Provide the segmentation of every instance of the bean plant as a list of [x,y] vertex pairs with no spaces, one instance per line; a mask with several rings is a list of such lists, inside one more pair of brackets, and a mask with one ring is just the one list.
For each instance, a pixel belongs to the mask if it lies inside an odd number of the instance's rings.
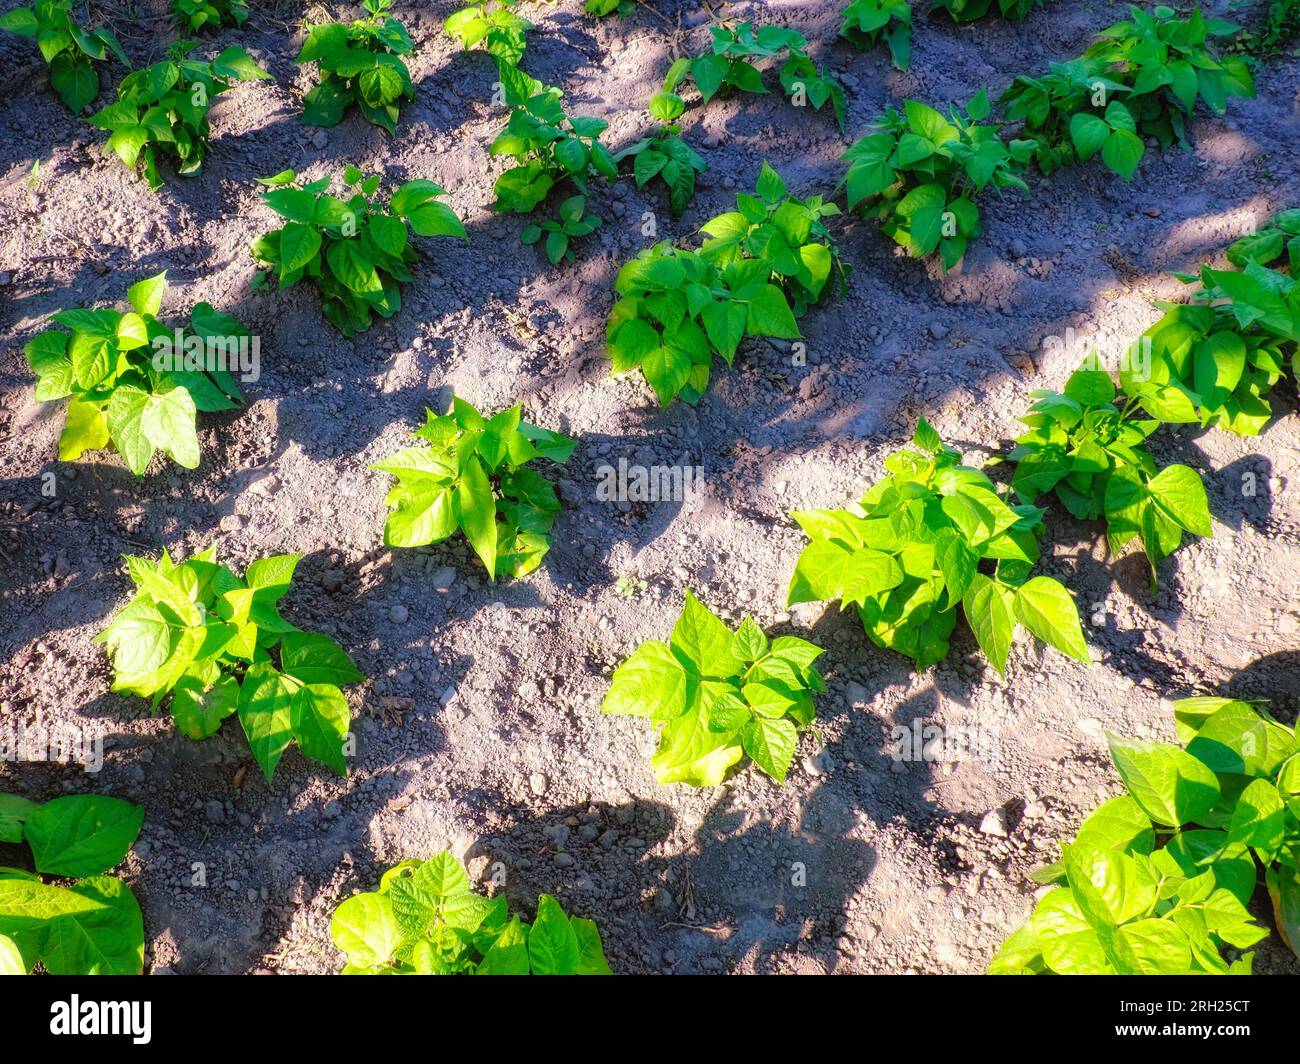
[[110,133],[106,146],[134,171],[141,163],[145,180],[154,191],[164,183],[157,163],[164,158],[172,162],[179,176],[192,177],[201,172],[208,153],[209,111],[214,97],[230,90],[234,82],[267,79],[270,75],[243,49],[232,45],[208,63],[187,57],[198,46],[196,42],[179,42],[170,48],[166,59],[126,76],[118,86],[116,102],[103,108],[89,119],[91,124]]
[[80,25],[72,15],[71,0],[39,0],[30,7],[17,7],[0,15],[0,30],[35,39],[49,70],[50,84],[68,109],[78,114],[96,98],[100,89],[100,79],[95,64],[104,61],[110,55],[128,69],[131,65],[113,31],[105,26],[88,30]]
[[158,318],[166,291],[166,273],[133,284],[126,293],[131,310],[75,309],[58,312],[50,319],[57,327],[38,334],[23,348],[29,364],[38,378],[35,394],[38,401],[69,400],[57,448],[60,461],[75,461],[89,450],[116,448],[136,477],[144,474],[155,454],[162,451],[184,468],[197,468],[200,458],[195,414],[233,409],[244,400],[230,367],[240,365],[240,345],[250,337],[246,327],[203,302],[193,308],[188,330],[167,327]]
[[1195,697],[1173,703],[1180,745],[1132,741],[1107,734],[1112,762],[1129,793],[1106,801],[1086,819],[1058,862],[1034,873],[1034,882],[1052,887],[1041,897],[1029,921],[1003,943],[988,969],[995,974],[1249,974],[1253,965],[1249,949],[1268,935],[1249,910],[1259,893],[1266,893],[1280,934],[1293,953],[1300,944],[1300,751],[1294,729],[1275,720],[1259,704],[1219,697]]
[[577,441],[523,421],[518,404],[487,419],[465,400],[453,396],[451,413],[442,416],[428,410],[425,424],[414,434],[423,444],[402,449],[371,467],[393,475],[398,481],[388,495],[389,514],[384,529],[384,543],[389,546],[414,547],[442,542],[461,530],[493,580],[499,574],[520,578],[537,568],[550,548],[550,529],[561,507],[552,484],[528,465],[538,458],[564,464],[575,449]]
[[765,163],[753,194],[739,193],[736,210],[713,219],[700,228],[707,238],[698,251],[685,251],[665,241],[645,250],[621,269],[615,285],[618,296],[607,326],[607,347],[615,376],[639,368],[664,407],[677,397],[694,404],[707,388],[715,353],[730,366],[745,335],[794,339],[800,336],[796,318],[813,303],[828,297],[847,274],[822,219],[838,212],[834,205],[817,196],[800,199],[790,195],[781,177]]
[[883,40],[888,47],[893,65],[904,72],[909,68],[912,48],[912,8],[908,0],[852,0],[845,9],[839,35],[849,41],[858,49],[864,51],[871,49]]
[[191,34],[206,27],[216,29],[226,25],[241,27],[248,17],[248,9],[246,0],[172,0],[170,7],[174,18]]
[[414,279],[410,266],[419,259],[410,235],[466,237],[463,225],[449,206],[437,200],[447,194],[441,186],[425,178],[401,184],[386,201],[378,196],[380,176],[367,176],[349,163],[342,177],[351,194],[343,200],[328,193],[333,181],[328,177],[304,183],[292,169],[258,181],[269,189],[262,201],[287,222],[252,242],[251,255],[267,268],[254,281],[260,287],[275,277],[280,290],[306,279],[319,290],[324,316],[347,337],[369,328],[375,314],[388,319],[401,308],[401,285]]
[[604,119],[567,115],[559,89],[546,89],[513,108],[505,129],[490,145],[489,154],[494,157],[506,156],[516,163],[497,179],[494,188],[496,196],[494,210],[528,214],[542,204],[557,184],[568,181],[583,196],[588,195],[590,178],[596,174],[614,181],[617,177],[617,163],[599,138],[609,125]]
[[613,156],[618,164],[629,158],[633,160],[633,175],[638,188],[642,188],[657,176],[668,190],[670,207],[674,216],[680,217],[694,195],[697,174],[707,170],[707,163],[680,137],[681,127],[678,121],[686,109],[682,97],[670,92],[659,92],[650,100],[647,110],[650,117],[659,123],[658,129],[651,135],[633,143]]
[[[1073,373],[1062,393],[1036,390],[1030,412],[1021,418],[1030,430],[1018,438],[1008,458],[1017,465],[1011,485],[1024,500],[1033,503],[1041,493],[1052,492],[1077,519],[1088,520],[1106,519],[1109,548],[1116,553],[1134,539],[1140,539],[1149,562],[1153,592],[1161,563],[1180,546],[1185,531],[1200,536],[1212,535],[1206,492],[1198,472],[1181,463],[1159,468],[1146,449],[1145,440],[1163,421],[1196,421],[1190,400],[1176,385],[1158,384],[1153,380],[1135,381],[1132,394],[1120,396],[1108,371],[1086,367]],[[1134,417],[1140,406],[1153,417]]]
[[1090,664],[1075,602],[1065,587],[1051,576],[1029,576],[1040,555],[1037,539],[1044,510],[1031,505],[1006,501],[982,471],[960,464],[960,453],[945,444],[931,426],[921,418],[913,438],[914,449],[896,450],[885,462],[886,473],[852,509],[795,511],[792,515],[811,541],[798,558],[789,588],[788,604],[839,599],[842,609],[855,608],[871,641],[904,654],[921,670],[946,658],[959,606],[983,653],[998,672],[1004,674],[1018,625],[1071,658]]
[[554,896],[542,894],[531,924],[510,913],[504,893],[490,899],[474,891],[464,866],[447,850],[425,861],[408,860],[385,872],[376,891],[356,894],[339,904],[331,921],[331,937],[346,959],[343,975],[611,975],[598,930],[593,920],[568,916]]
[[748,756],[765,774],[779,783],[784,782],[796,749],[798,732],[810,726],[815,716],[813,696],[827,689],[814,663],[823,651],[812,643],[787,635],[770,640],[754,620],[747,615],[734,633],[689,591],[668,643],[653,639],[642,644],[616,670],[601,707],[603,713],[648,718],[659,731],[658,749],[650,761],[658,784],[683,783],[699,787],[718,786],[731,768]]
[[0,975],[26,975],[37,969],[51,975],[139,975],[143,968],[144,934],[141,908],[126,881],[106,873],[122,862],[141,831],[145,811],[137,805],[117,798],[90,794],[70,795],[39,803],[17,794],[0,793],[0,843],[27,846],[34,871],[0,866]]
[[1147,12],[1131,5],[1129,18],[1104,29],[1080,58],[1067,64],[1054,64],[1045,77],[1018,76],[1001,98],[1008,120],[1023,122],[1021,136],[1035,142],[1035,156],[1044,172],[1100,154],[1105,166],[1130,181],[1145,153],[1144,137],[1154,137],[1165,149],[1175,143],[1187,148],[1186,124],[1200,100],[1216,113],[1223,113],[1230,97],[1254,97],[1255,91],[1249,67],[1240,56],[1221,56],[1212,41],[1237,33],[1238,27],[1222,20],[1204,17],[1198,7],[1184,20],[1170,7],[1161,5]]
[[312,27],[296,60],[298,64],[317,63],[320,81],[304,96],[303,124],[326,127],[338,125],[349,108],[355,105],[366,120],[394,135],[400,112],[400,99],[414,100],[415,90],[403,56],[411,55],[414,45],[403,23],[388,14],[392,0],[362,0],[361,5],[368,15],[349,24],[329,23]]
[[214,545],[177,564],[164,550],[158,562],[128,555],[124,560],[137,593],[93,641],[105,645],[114,669],[113,691],[149,699],[152,713],[166,704],[177,730],[197,742],[214,736],[228,717],[237,715],[254,758],[270,784],[284,753],[295,740],[303,754],[345,776],[351,712],[341,688],[364,678],[343,649],[330,636],[302,630],[281,615],[278,604],[288,592],[300,555],[277,555],[253,561],[242,577],[220,562]]
[[679,58],[670,66],[662,90],[673,94],[689,78],[695,85],[706,104],[716,95],[737,92],[763,94],[768,92],[759,63],[782,56],[787,57],[779,69],[778,78],[786,95],[799,105],[809,105],[820,111],[828,102],[838,124],[843,130],[845,122],[845,99],[843,87],[809,57],[807,39],[796,30],[770,25],[755,28],[749,21],[733,26],[711,26],[712,50],[700,56]]
[[844,179],[849,209],[879,220],[886,234],[916,258],[939,252],[942,269],[949,270],[961,261],[971,241],[982,233],[976,197],[987,188],[1027,190],[1017,173],[1035,149],[1031,141],[1003,141],[994,125],[982,124],[992,110],[986,91],[981,90],[962,113],[953,107],[947,118],[935,109],[913,100],[905,101],[903,112],[890,107],[874,124],[874,131],[855,142],[842,157],[850,164]]

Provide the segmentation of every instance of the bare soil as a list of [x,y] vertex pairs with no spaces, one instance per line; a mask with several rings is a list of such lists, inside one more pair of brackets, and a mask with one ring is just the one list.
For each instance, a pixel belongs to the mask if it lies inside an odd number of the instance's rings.
[[[659,411],[640,378],[609,379],[602,338],[616,269],[642,246],[646,211],[664,236],[685,239],[754,181],[765,158],[801,193],[832,190],[843,150],[885,106],[911,96],[941,106],[1074,56],[1124,9],[1116,3],[1056,0],[1020,26],[918,17],[910,73],[837,40],[838,2],[714,3],[718,15],[796,25],[848,87],[849,131],[776,95],[719,100],[690,112],[687,138],[710,163],[689,213],[674,221],[658,191],[623,181],[593,194],[606,226],[559,269],[516,240],[522,221],[492,214],[490,141],[504,122],[486,55],[460,52],[439,30],[453,3],[396,5],[418,45],[410,66],[419,89],[392,139],[355,116],[324,134],[300,125],[299,5],[278,3],[212,42],[247,46],[276,76],[220,98],[206,173],[151,194],[50,91],[32,41],[0,34],[0,496],[0,727],[64,723],[102,731],[108,746],[98,775],[55,763],[0,765],[0,787],[42,798],[93,789],[143,803],[147,824],[124,869],[144,905],[150,972],[336,972],[327,921],[338,901],[399,861],[450,846],[485,884],[499,868],[513,903],[527,913],[543,890],[598,923],[619,972],[977,972],[1031,909],[1036,887],[1026,880],[1098,801],[1120,791],[1102,732],[1173,740],[1168,698],[1213,691],[1270,699],[1287,720],[1300,706],[1300,436],[1294,391],[1278,393],[1276,421],[1256,440],[1191,430],[1160,433],[1157,454],[1204,472],[1216,534],[1183,546],[1149,595],[1141,557],[1107,558],[1101,527],[1050,515],[1043,568],[1076,591],[1097,662],[1090,668],[1022,641],[1002,681],[961,627],[947,662],[919,676],[832,606],[782,611],[801,536],[786,512],[856,499],[923,414],[976,464],[1007,446],[1032,388],[1060,387],[1074,365],[1044,340],[1075,330],[1114,352],[1159,316],[1152,300],[1180,296],[1170,271],[1193,269],[1273,211],[1300,205],[1300,61],[1273,60],[1258,72],[1258,97],[1193,123],[1194,151],[1151,151],[1131,185],[1093,165],[1031,180],[1031,193],[984,200],[985,234],[956,273],[901,257],[872,223],[842,226],[842,251],[855,268],[849,294],[805,318],[807,366],[792,365],[789,343],[749,342],[699,405]],[[212,542],[238,567],[270,552],[304,553],[286,615],[340,640],[371,679],[351,691],[360,749],[345,780],[290,752],[268,788],[233,720],[216,739],[193,744],[139,701],[111,695],[107,660],[91,638],[130,595],[122,553],[186,555]],[[242,411],[200,418],[203,464],[192,473],[160,463],[138,481],[115,454],[58,463],[59,404],[37,405],[21,347],[60,308],[118,303],[130,283],[165,268],[172,286],[165,310],[179,317],[201,300],[235,315],[261,337],[262,373]],[[783,788],[748,770],[718,789],[656,788],[646,759],[655,741],[643,722],[598,714],[610,669],[641,641],[668,633],[688,587],[721,614],[820,641],[830,688]],[[529,418],[582,440],[560,483],[565,504],[544,568],[523,582],[490,585],[462,542],[396,552],[380,544],[388,477],[367,470],[454,391],[489,411],[523,400]],[[253,293],[248,241],[277,224],[252,179],[290,166],[313,177],[340,173],[348,161],[393,183],[424,176],[447,186],[470,241],[428,240],[400,314],[350,342],[324,323],[314,292]],[[594,20],[569,1],[526,6],[536,26],[523,67],[566,90],[572,110],[610,119],[609,143],[622,147],[645,130],[644,107],[674,55],[706,46],[708,14],[697,4],[663,0],[627,19]],[[701,466],[706,488],[699,506],[599,502],[597,468],[618,463]],[[992,736],[992,757],[899,764],[890,756],[892,728],[920,722]],[[174,34],[159,2],[121,11],[97,2],[139,65],[159,58]],[[1257,970],[1298,971],[1275,937],[1260,948]],[[348,5],[311,4],[311,21],[356,14]],[[614,589],[626,574],[649,583],[632,599]]]

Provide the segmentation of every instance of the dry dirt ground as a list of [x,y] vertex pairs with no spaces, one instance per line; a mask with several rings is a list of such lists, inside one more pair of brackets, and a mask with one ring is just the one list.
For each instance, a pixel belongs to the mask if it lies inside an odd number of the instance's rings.
[[[143,803],[148,819],[125,872],[145,907],[148,970],[184,972],[337,971],[327,923],[336,903],[400,860],[450,846],[484,882],[498,863],[513,903],[527,912],[543,890],[598,922],[616,972],[978,972],[1033,905],[1027,871],[1049,860],[1088,809],[1118,790],[1102,731],[1173,740],[1167,698],[1218,690],[1274,699],[1284,715],[1300,702],[1300,428],[1293,389],[1278,396],[1276,422],[1257,440],[1188,430],[1159,436],[1158,456],[1203,470],[1216,520],[1213,538],[1184,546],[1148,595],[1140,557],[1107,558],[1100,527],[1050,516],[1043,566],[1077,593],[1096,661],[1090,668],[1021,642],[1003,682],[961,628],[946,663],[918,676],[833,607],[783,612],[785,589],[802,538],[786,511],[856,499],[923,414],[974,463],[1006,446],[1032,387],[1060,387],[1073,365],[1045,339],[1076,330],[1113,351],[1155,319],[1152,299],[1178,296],[1170,271],[1192,269],[1273,210],[1300,205],[1300,61],[1274,60],[1258,74],[1258,97],[1194,122],[1195,151],[1150,152],[1131,186],[1092,166],[1032,180],[1030,194],[985,199],[985,234],[956,274],[902,258],[870,223],[843,227],[842,250],[855,269],[848,295],[806,317],[807,366],[792,366],[789,344],[749,343],[698,406],[658,410],[640,378],[610,379],[602,341],[614,273],[642,245],[642,213],[654,212],[662,234],[687,240],[770,160],[799,192],[831,191],[843,149],[883,107],[909,96],[944,106],[1079,53],[1122,4],[1057,0],[1019,26],[918,19],[910,74],[836,40],[837,2],[714,3],[719,15],[798,26],[848,89],[849,131],[776,95],[723,100],[690,111],[687,138],[710,164],[688,214],[674,222],[657,193],[624,181],[593,196],[606,225],[561,269],[516,242],[521,221],[492,214],[490,142],[502,123],[486,55],[461,53],[439,30],[453,3],[396,4],[418,45],[410,66],[419,89],[392,139],[355,117],[323,135],[297,122],[309,75],[295,66],[301,8],[275,3],[214,43],[245,45],[276,75],[220,99],[207,172],[151,194],[50,93],[30,40],[0,38],[0,331],[2,350],[0,725],[72,723],[107,736],[100,774],[51,763],[0,766],[0,788],[43,798],[88,788]],[[268,788],[233,721],[213,741],[191,743],[139,701],[109,695],[110,669],[91,637],[129,597],[122,553],[194,551],[213,541],[238,566],[269,552],[303,552],[287,616],[339,639],[371,679],[350,691],[360,747],[345,781],[290,753]],[[245,410],[201,418],[202,467],[190,473],[169,464],[136,481],[116,455],[56,462],[59,410],[37,405],[20,347],[58,309],[120,302],[129,283],[166,268],[173,314],[204,299],[242,319],[261,339],[262,371]],[[819,640],[829,687],[783,788],[748,770],[716,790],[657,789],[646,761],[654,739],[642,722],[597,713],[611,667],[642,640],[668,634],[687,587],[724,615]],[[530,419],[579,437],[548,561],[529,580],[491,586],[461,543],[395,552],[381,546],[387,477],[366,469],[454,391],[488,410],[522,400]],[[253,293],[248,241],[276,224],[251,178],[293,167],[314,177],[338,173],[350,161],[393,182],[427,176],[447,186],[470,241],[429,240],[400,315],[349,342],[325,324],[313,292]],[[611,144],[631,143],[672,55],[708,42],[700,5],[663,0],[627,19],[594,20],[571,1],[526,7],[536,24],[524,67],[566,90],[573,110],[609,118]],[[705,488],[695,507],[599,502],[597,467],[617,460],[702,467]],[[975,729],[990,746],[984,758],[896,764],[890,753],[892,728],[916,723]],[[140,65],[159,57],[173,35],[157,4],[96,5]],[[1296,970],[1274,941],[1261,947],[1258,969]],[[626,599],[614,587],[621,575],[645,579],[646,591]],[[310,4],[312,22],[355,8]]]

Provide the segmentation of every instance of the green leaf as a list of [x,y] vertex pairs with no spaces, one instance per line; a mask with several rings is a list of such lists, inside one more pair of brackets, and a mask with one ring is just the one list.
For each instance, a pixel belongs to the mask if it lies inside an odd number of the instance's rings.
[[788,592],[787,604],[838,599],[843,594],[847,564],[852,554],[848,548],[827,540],[814,539],[801,553],[797,561]]
[[404,547],[417,547],[440,541],[450,536],[457,527],[452,490],[440,487],[418,487],[407,491],[398,498],[396,507],[389,515],[385,524],[384,541],[386,545]]
[[733,638],[732,648],[734,656],[745,662],[753,662],[764,656],[768,649],[768,640],[762,629],[748,614]]
[[[749,318],[749,306],[738,301],[729,300],[708,303],[701,311],[700,317],[710,341],[723,357],[730,364],[746,331]],[[635,319],[628,327],[644,324]]]
[[568,975],[577,973],[580,957],[578,939],[566,915],[557,900],[549,895],[542,894],[539,899],[537,917],[528,935],[528,952],[532,975]]
[[156,275],[145,279],[129,287],[127,294],[128,302],[137,313],[145,317],[156,317],[160,313],[166,289],[166,270]]
[[280,230],[279,257],[279,276],[283,278],[296,271],[303,269],[316,259],[321,249],[322,240],[319,232],[311,226],[303,223],[290,221]]
[[50,65],[49,75],[51,84],[66,106],[75,114],[84,110],[98,96],[100,84],[98,75],[90,62],[83,58],[74,58],[69,52],[55,56]]
[[28,966],[17,946],[12,939],[0,934],[0,976],[7,975],[28,975]]
[[296,681],[287,680],[270,662],[257,662],[249,668],[242,681],[238,709],[238,714],[254,757],[261,768],[268,783],[272,781],[278,763],[293,737],[292,705]]
[[290,706],[290,721],[293,734],[303,754],[331,767],[341,776],[346,775],[344,745],[350,724],[350,710],[347,700],[338,687],[328,683],[306,683],[293,694]]
[[53,799],[32,811],[25,824],[24,834],[32,850],[38,872],[72,878],[97,875],[117,865],[124,857],[137,837],[143,824],[144,812],[141,807],[119,799],[95,795],[77,795]]
[[25,7],[19,7],[0,15],[0,29],[26,37],[35,36],[39,28],[40,24],[33,9]]
[[390,890],[394,915],[404,938],[411,939],[449,927],[471,932],[477,928],[488,908],[488,902],[472,893],[468,876],[460,862],[447,851],[442,851],[407,875],[399,876],[391,881]]
[[1248,784],[1238,798],[1229,827],[1229,840],[1269,852],[1281,845],[1287,830],[1287,811],[1282,798],[1274,784],[1264,779],[1255,779]]
[[68,404],[64,426],[59,438],[58,453],[60,461],[76,461],[86,450],[96,450],[105,446],[109,441],[109,428],[103,411],[99,405],[72,398]]
[[450,236],[462,238],[467,237],[464,225],[447,204],[436,202],[428,202],[412,210],[408,218],[412,229],[419,236]]
[[474,974],[481,975],[530,975],[530,964],[528,952],[528,937],[525,927],[516,915],[500,934],[484,956]]
[[374,266],[357,240],[342,240],[331,243],[326,252],[326,260],[333,275],[350,290],[358,295],[377,294],[382,292],[383,286]]
[[1091,657],[1082,633],[1077,607],[1069,593],[1058,581],[1046,576],[1040,576],[1031,579],[1015,591],[1015,618],[1038,638],[1073,658],[1091,665]]
[[140,417],[140,431],[152,446],[168,454],[183,468],[196,469],[201,461],[196,429],[196,406],[187,389],[180,385],[155,393],[149,397]]
[[233,675],[218,673],[213,677],[204,677],[188,672],[177,680],[172,692],[170,710],[177,729],[189,738],[198,741],[214,736],[226,718],[237,712],[240,694],[239,683]]
[[268,72],[254,61],[247,51],[237,46],[231,46],[223,50],[212,62],[212,69],[216,74],[242,81],[265,79],[271,76]]
[[1075,843],[1065,847],[1064,862],[1068,881],[1084,918],[1097,930],[1108,930],[1149,912],[1157,900],[1158,886],[1154,876],[1148,867],[1129,855],[1115,851],[1100,851]]
[[577,975],[610,975],[611,971],[605,956],[600,936],[596,925],[593,921],[578,917],[570,917],[570,924],[578,941],[579,955]]
[[350,964],[360,968],[372,968],[389,963],[402,941],[402,936],[392,909],[391,899],[383,894],[361,893],[345,900],[336,910],[331,920],[331,937],[336,947],[345,954]]
[[714,731],[707,708],[702,702],[665,724],[661,732],[659,748],[650,760],[657,784],[683,783],[698,787],[718,786],[723,780],[728,770],[745,756],[738,740],[732,733]]
[[743,749],[764,772],[779,783],[783,782],[793,758],[797,742],[797,731],[794,723],[786,719],[778,719],[756,716],[746,725],[742,737]]
[[[52,913],[42,930],[40,959],[51,976],[138,976],[144,965],[144,922],[134,895],[122,880],[105,876],[81,880],[67,888],[0,878],[0,934],[13,934],[29,923],[31,911]],[[29,895],[39,893],[38,898],[28,900],[20,898],[25,886]]]
[[1206,493],[1202,480],[1196,471],[1184,465],[1171,465],[1162,470],[1147,482],[1147,489],[1166,513],[1183,528],[1200,536],[1212,536],[1212,530]]
[[130,385],[116,387],[109,400],[106,416],[110,437],[134,474],[140,476],[145,472],[156,449],[143,429],[143,417],[151,398],[149,393]]
[[686,674],[682,666],[667,645],[657,640],[651,640],[642,644],[614,672],[610,688],[601,704],[601,712],[666,720],[679,716],[685,708]]
[[1150,853],[1154,844],[1154,831],[1150,819],[1130,795],[1121,795],[1105,801],[1086,818],[1076,834],[1074,843],[1097,850],[1121,850],[1127,852]]
[[360,681],[364,678],[343,649],[332,639],[322,634],[306,632],[288,632],[282,637],[280,647],[281,666],[284,672],[305,684],[323,684],[342,686]]
[[1070,117],[1070,135],[1081,160],[1088,160],[1102,149],[1111,135],[1111,130],[1103,119],[1088,112],[1077,112]]
[[1127,130],[1116,130],[1110,134],[1102,149],[1103,162],[1126,181],[1131,180],[1145,152],[1145,145],[1141,138],[1134,133]]
[[1147,918],[1128,923],[1118,929],[1115,939],[1115,952],[1127,973],[1141,975],[1179,975],[1190,974],[1192,970],[1192,950],[1187,936],[1177,924],[1169,919]]
[[733,636],[730,630],[688,590],[686,594],[684,608],[674,627],[670,641],[671,648],[703,676],[724,678],[736,675],[743,666],[732,650]]
[[1126,740],[1107,733],[1112,758],[1131,795],[1154,822],[1170,827],[1199,822],[1218,800],[1220,795],[1219,783],[1212,771],[1191,755],[1174,746]]
[[751,334],[778,338],[797,339],[801,335],[785,294],[776,285],[767,284],[748,301],[747,331]]
[[986,657],[1000,674],[1005,675],[1006,662],[1014,636],[1016,593],[1000,585],[982,573],[975,573],[962,601],[965,617]]
[[487,570],[490,579],[495,579],[498,548],[498,537],[495,500],[491,485],[480,462],[472,459],[465,467],[456,483],[453,496],[453,503],[457,521]]
[[38,803],[18,795],[0,793],[0,842],[9,843],[21,843],[23,836],[23,825],[38,807]]

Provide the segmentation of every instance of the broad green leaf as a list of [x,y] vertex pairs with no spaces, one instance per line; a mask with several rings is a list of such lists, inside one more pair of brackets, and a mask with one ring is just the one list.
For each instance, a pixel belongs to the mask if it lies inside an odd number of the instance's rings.
[[1264,779],[1254,779],[1242,792],[1233,811],[1229,832],[1229,839],[1270,853],[1282,843],[1287,827],[1287,812],[1281,796],[1273,783]]
[[582,975],[610,975],[611,971],[605,956],[600,936],[596,925],[593,921],[579,917],[570,917],[570,924],[578,941],[579,956],[577,974]]
[[188,673],[178,679],[173,689],[170,710],[177,729],[190,739],[199,740],[209,738],[219,730],[223,721],[237,711],[240,695],[239,681],[232,675],[218,675],[210,680]]
[[38,803],[19,795],[0,793],[0,842],[9,843],[21,843],[23,836],[23,825],[38,808]]
[[143,922],[138,904],[127,886],[113,877],[97,877],[82,880],[65,889],[28,879],[0,878],[0,934],[12,938],[16,943],[31,942],[35,946],[33,960],[40,960],[51,975],[140,974],[143,962]]
[[566,915],[556,899],[549,895],[542,894],[539,899],[537,917],[528,934],[528,952],[532,975],[566,975],[577,974],[580,958],[578,939]]
[[9,975],[28,975],[28,966],[17,946],[12,939],[4,935],[0,935],[0,976]]
[[360,681],[363,677],[344,650],[332,639],[322,634],[306,632],[290,632],[283,635],[280,646],[281,666],[283,672],[306,684],[327,684],[341,686]]
[[259,662],[250,667],[243,678],[237,712],[254,757],[261,768],[268,783],[272,781],[276,767],[293,737],[292,705],[296,681],[288,680],[269,662]]
[[1058,581],[1046,576],[1038,576],[1031,579],[1015,591],[1014,609],[1016,618],[1038,638],[1073,658],[1091,664],[1091,658],[1083,636],[1077,608],[1071,595]]
[[510,921],[486,952],[475,973],[479,975],[530,975],[530,965],[528,949],[528,931],[516,915]]
[[1016,593],[980,573],[976,573],[962,601],[965,617],[986,657],[999,673],[1004,675],[1008,655],[1014,637]]
[[615,670],[610,688],[601,705],[602,713],[628,715],[666,720],[679,716],[685,709],[687,675],[667,644],[652,639],[644,643]]
[[801,335],[785,294],[776,285],[768,284],[751,297],[748,303],[747,331],[755,335],[789,339],[798,339]]
[[1204,486],[1198,473],[1189,467],[1181,465],[1171,465],[1162,470],[1147,483],[1147,489],[1167,514],[1183,528],[1200,536],[1212,536],[1208,503]]
[[1141,975],[1183,975],[1192,972],[1192,952],[1187,936],[1176,923],[1168,919],[1147,918],[1134,921],[1119,928],[1115,936],[1115,952],[1126,973]]
[[1118,851],[1095,850],[1077,843],[1066,846],[1064,860],[1067,877],[1077,904],[1085,919],[1095,928],[1102,930],[1114,927],[1150,913],[1155,906],[1158,894],[1157,880],[1149,868],[1138,859]]
[[797,741],[796,725],[790,720],[756,716],[744,729],[742,740],[743,749],[765,773],[780,783],[784,781],[794,754]]
[[331,920],[331,937],[336,947],[346,955],[349,963],[361,968],[372,968],[389,963],[402,941],[402,935],[393,914],[391,900],[385,895],[374,893],[361,893],[345,900],[336,910]]
[[495,579],[498,551],[498,527],[496,519],[496,505],[492,487],[480,462],[472,459],[463,469],[454,489],[453,502],[456,519],[488,572],[489,579]]
[[71,878],[94,876],[111,869],[123,859],[138,835],[143,823],[144,813],[142,808],[124,800],[96,795],[76,795],[53,799],[32,811],[25,824],[24,835],[32,850],[36,868],[39,872]]
[[1112,758],[1130,793],[1148,816],[1159,825],[1174,827],[1197,822],[1218,802],[1220,793],[1219,783],[1211,770],[1187,752],[1170,745],[1131,741],[1107,733]]
[[1122,795],[1107,800],[1095,809],[1084,821],[1075,836],[1074,844],[1098,851],[1116,850],[1149,854],[1154,846],[1154,832],[1151,821],[1138,803],[1129,795]]
[[140,476],[145,472],[155,452],[155,446],[144,429],[143,418],[151,399],[150,394],[134,386],[124,385],[116,388],[110,397],[107,409],[107,422],[110,437],[134,474]]
[[688,590],[682,613],[674,627],[670,641],[671,647],[702,676],[715,677],[727,677],[736,675],[743,665],[732,650],[733,636],[731,631]]
[[127,295],[128,301],[136,312],[145,318],[156,317],[160,314],[163,300],[166,290],[166,271],[133,284],[128,290]]
[[179,386],[151,394],[140,416],[140,431],[153,447],[170,455],[181,467],[192,469],[199,465],[200,455],[196,429],[196,409],[194,401],[185,387]]
[[58,456],[61,461],[76,461],[88,450],[97,450],[106,446],[110,437],[108,422],[103,410],[98,404],[85,402],[75,397],[69,401],[64,426],[60,434],[58,445]]
[[290,718],[293,735],[304,755],[319,761],[334,769],[341,776],[346,775],[344,744],[350,725],[350,709],[346,698],[335,685],[324,683],[304,683],[293,695],[290,705]]

